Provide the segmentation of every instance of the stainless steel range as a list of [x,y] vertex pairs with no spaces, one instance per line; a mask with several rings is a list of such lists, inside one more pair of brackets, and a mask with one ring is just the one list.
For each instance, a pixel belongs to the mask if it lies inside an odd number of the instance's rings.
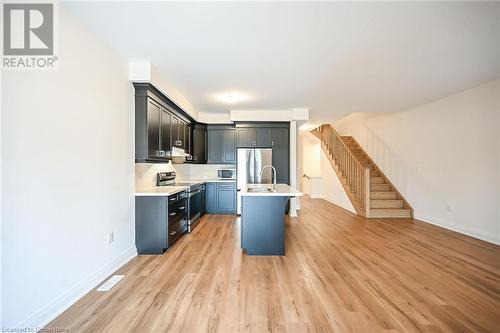
[[201,189],[204,183],[202,182],[175,182],[176,172],[162,172],[157,174],[157,186],[189,186],[188,193],[188,234],[195,228],[199,221],[201,214],[201,206],[202,200],[201,196],[202,194]]

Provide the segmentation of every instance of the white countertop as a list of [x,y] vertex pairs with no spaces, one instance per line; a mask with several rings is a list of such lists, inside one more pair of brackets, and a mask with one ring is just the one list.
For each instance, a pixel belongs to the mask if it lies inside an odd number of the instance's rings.
[[152,186],[150,187],[138,188],[135,192],[135,196],[167,196],[172,195],[185,190],[189,189],[189,186]]
[[[169,196],[188,189],[190,186],[173,186],[170,185],[166,186],[157,186],[143,187],[137,188],[135,192],[135,196]],[[236,180],[232,180],[224,179],[226,180],[214,179],[190,179],[188,180],[176,179],[177,182],[182,183],[191,184],[189,185],[200,184],[210,182],[236,182]]]
[[276,184],[275,192],[249,192],[247,188],[269,188],[273,187],[273,184],[247,184],[245,188],[241,190],[240,195],[243,196],[291,196],[289,197],[303,196],[303,193],[294,188],[293,188],[286,184]]
[[193,178],[188,180],[176,179],[177,182],[183,182],[195,184],[199,183],[214,182],[236,182],[236,180],[234,179],[219,179],[215,178],[201,179],[193,179]]

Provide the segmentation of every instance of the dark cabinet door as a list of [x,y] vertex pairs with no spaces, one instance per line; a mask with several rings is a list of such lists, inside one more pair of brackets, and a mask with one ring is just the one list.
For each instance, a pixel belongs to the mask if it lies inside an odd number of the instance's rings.
[[179,125],[179,134],[180,148],[186,149],[188,148],[186,144],[187,142],[186,137],[187,139],[186,131],[187,133],[187,125],[184,121],[180,120]]
[[224,213],[234,213],[236,210],[236,190],[232,189],[219,188],[217,194],[217,207],[219,212]]
[[225,163],[232,164],[236,163],[236,134],[234,130],[226,130],[228,131],[224,131],[223,137],[224,145],[224,157],[223,162]]
[[165,156],[169,156],[171,151],[171,116],[169,112],[167,110],[162,108],[161,113],[161,151],[163,151]]
[[271,131],[271,144],[273,148],[288,148],[289,146],[289,139],[288,128],[272,128]]
[[204,185],[202,185],[200,205],[200,211],[201,215],[205,214],[206,212],[206,184]]
[[206,195],[205,197],[206,201],[205,205],[206,204],[205,208],[207,213],[216,213],[217,211],[217,183],[206,183]]
[[239,128],[236,130],[237,136],[237,146],[240,147],[251,147],[256,145],[256,133],[255,129],[251,128]]
[[186,153],[192,155],[192,144],[191,140],[192,134],[192,128],[190,124],[185,124],[184,129],[184,147],[186,151]]
[[167,237],[167,208],[166,197],[135,197],[135,243],[139,254],[161,254],[168,248]]
[[271,128],[257,128],[256,131],[256,146],[259,147],[271,147],[272,145],[271,132]]
[[172,136],[172,145],[178,147],[180,146],[179,134],[180,120],[180,119],[175,116],[172,116],[171,134]]
[[277,173],[276,178],[277,183],[284,183],[289,184],[289,151],[287,148],[283,149],[284,148],[279,149],[273,148],[272,153],[272,163],[275,168]]
[[208,163],[224,163],[224,130],[209,130],[208,133]]
[[207,162],[207,151],[206,153],[207,145],[207,130],[205,126],[199,125],[194,125],[193,134],[192,152],[193,158],[193,162],[202,164]]
[[147,136],[148,158],[157,158],[161,156],[160,151],[160,122],[161,108],[159,104],[148,98],[147,115]]

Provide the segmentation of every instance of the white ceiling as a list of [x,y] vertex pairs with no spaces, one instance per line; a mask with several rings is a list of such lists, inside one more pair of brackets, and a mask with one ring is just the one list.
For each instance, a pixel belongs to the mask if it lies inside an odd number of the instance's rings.
[[[110,44],[131,61],[150,60],[199,111],[219,113],[235,109],[286,109],[296,107],[309,107],[311,118],[316,121],[332,120],[352,112],[393,112],[402,111],[466,89],[500,76],[500,3],[456,2],[433,3],[427,2],[370,3],[354,2],[289,3],[285,2],[222,3],[112,2],[76,2],[64,4],[93,30],[104,37]],[[226,92],[239,92],[247,95],[248,99],[235,105],[230,105],[216,99],[215,95]]]

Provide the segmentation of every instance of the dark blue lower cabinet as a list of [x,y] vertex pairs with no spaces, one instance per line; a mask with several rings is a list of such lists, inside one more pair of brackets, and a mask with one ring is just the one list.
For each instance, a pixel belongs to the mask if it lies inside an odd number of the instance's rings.
[[236,209],[236,190],[234,189],[229,189],[219,188],[218,190],[217,203],[218,211],[222,213],[227,213],[234,214]]
[[221,182],[219,183],[207,183],[206,188],[206,209],[207,213],[218,214],[236,214],[236,183],[230,182]]
[[242,196],[241,227],[241,247],[245,250],[248,255],[285,255],[285,208],[290,198],[278,196]]
[[135,242],[138,254],[161,254],[173,245],[187,230],[187,192],[183,192],[166,197],[160,196],[135,197]]
[[217,183],[206,183],[206,212],[209,213],[217,213]]

